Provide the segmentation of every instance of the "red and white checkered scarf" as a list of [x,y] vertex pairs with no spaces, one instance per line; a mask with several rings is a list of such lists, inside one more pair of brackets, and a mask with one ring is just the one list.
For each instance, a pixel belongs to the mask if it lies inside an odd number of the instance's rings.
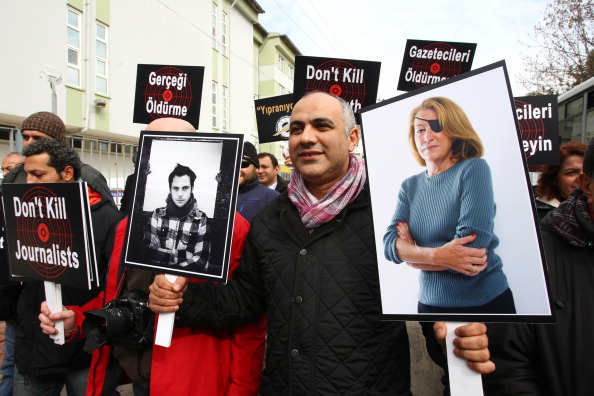
[[306,229],[313,229],[333,219],[337,215],[349,204],[354,201],[362,190],[366,180],[365,161],[358,155],[350,153],[349,156],[350,161],[348,170],[341,180],[334,185],[323,198],[314,203],[311,199],[309,195],[301,174],[296,169],[292,172],[291,179],[288,188],[288,195],[293,204],[298,208],[301,219]]

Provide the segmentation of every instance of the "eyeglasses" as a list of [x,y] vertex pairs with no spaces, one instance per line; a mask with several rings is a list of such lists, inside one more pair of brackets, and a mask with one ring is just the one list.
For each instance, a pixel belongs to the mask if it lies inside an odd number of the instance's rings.
[[242,161],[241,166],[241,168],[245,168],[249,167],[250,163],[247,161]]

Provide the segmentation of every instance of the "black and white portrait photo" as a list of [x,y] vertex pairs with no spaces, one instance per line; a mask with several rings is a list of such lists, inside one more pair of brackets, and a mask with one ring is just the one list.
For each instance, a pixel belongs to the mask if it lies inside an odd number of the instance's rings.
[[125,264],[155,271],[226,282],[231,237],[242,143],[242,136],[198,133],[143,132],[140,139],[139,160],[132,213],[128,227],[125,256]]

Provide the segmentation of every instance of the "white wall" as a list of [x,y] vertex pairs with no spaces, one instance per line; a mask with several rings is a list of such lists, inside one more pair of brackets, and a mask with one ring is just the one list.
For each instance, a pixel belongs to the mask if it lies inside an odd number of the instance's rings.
[[146,1],[111,1],[110,47],[111,121],[110,129],[114,132],[138,137],[140,130],[144,129],[145,125],[132,123],[137,64],[155,64],[205,66],[204,86],[202,98],[200,130],[207,120],[210,126],[210,113],[211,49],[210,26],[211,2],[181,0],[164,2],[166,6],[158,2],[145,0]]
[[229,55],[230,65],[230,72],[229,76],[230,86],[230,127],[229,131],[232,133],[244,133],[246,137],[256,134],[254,118],[255,118],[254,97],[255,93],[254,70],[256,66],[253,63],[253,26],[237,9],[231,9],[229,18],[230,20],[230,45],[231,51]]
[[[40,77],[40,71],[45,63],[60,69],[65,76],[66,53],[66,36],[67,6],[64,0],[45,0],[41,1],[3,1],[0,10],[0,70],[0,121],[6,123],[6,115],[10,118],[19,117],[24,118],[36,111],[51,111],[51,89],[49,83]],[[65,119],[65,88],[62,84],[57,86],[58,104],[58,115]]]

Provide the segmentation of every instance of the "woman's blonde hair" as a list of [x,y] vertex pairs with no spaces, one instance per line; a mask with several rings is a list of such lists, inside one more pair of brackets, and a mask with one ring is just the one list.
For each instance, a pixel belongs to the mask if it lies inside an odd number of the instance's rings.
[[409,143],[412,149],[414,157],[421,165],[426,166],[426,162],[420,155],[417,149],[414,136],[415,134],[414,122],[416,114],[420,111],[425,110],[432,110],[436,112],[442,131],[439,133],[444,133],[452,139],[452,155],[456,160],[482,157],[484,150],[483,145],[479,137],[462,108],[453,101],[444,97],[432,97],[425,100],[410,113],[409,126]]

